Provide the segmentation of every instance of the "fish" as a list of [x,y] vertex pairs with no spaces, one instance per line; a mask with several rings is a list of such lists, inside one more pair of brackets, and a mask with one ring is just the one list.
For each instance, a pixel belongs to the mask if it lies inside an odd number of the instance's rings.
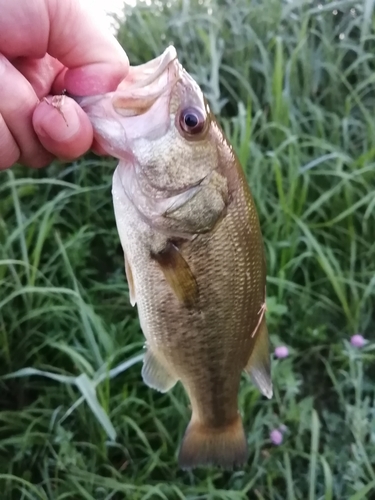
[[178,464],[183,469],[211,466],[229,469],[245,466],[249,456],[248,444],[238,403],[241,376],[245,372],[264,396],[271,398],[273,393],[270,367],[269,340],[266,319],[266,261],[259,217],[243,168],[213,113],[199,85],[178,60],[176,49],[170,45],[161,55],[146,63],[130,67],[128,74],[115,91],[100,95],[82,97],[77,100],[93,125],[95,142],[108,154],[119,159],[112,181],[112,196],[117,229],[124,254],[125,268],[131,304],[137,307],[141,330],[145,338],[145,351],[142,369],[143,383],[162,393],[170,391],[178,381],[183,385],[190,402],[191,416],[179,449]]

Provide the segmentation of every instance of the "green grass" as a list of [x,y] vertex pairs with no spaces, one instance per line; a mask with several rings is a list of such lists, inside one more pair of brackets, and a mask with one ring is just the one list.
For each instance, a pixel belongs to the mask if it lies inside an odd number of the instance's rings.
[[[130,306],[121,248],[115,226],[110,189],[115,162],[90,155],[70,165],[56,162],[43,172],[17,168],[0,175],[0,482],[3,499],[78,499],[301,500],[358,500],[375,498],[375,342],[375,118],[375,20],[372,1],[354,2],[344,0],[328,3],[273,0],[179,1],[126,8],[127,20],[118,35],[133,64],[151,59],[173,41],[184,65],[201,84],[244,166],[261,218],[268,263],[268,321],[273,346],[287,344],[291,353],[287,359],[273,361],[274,399],[265,401],[244,376],[239,397],[252,455],[245,469],[231,473],[213,469],[184,472],[177,468],[176,453],[189,416],[188,401],[180,385],[164,396],[144,386],[140,374],[143,339],[135,310]],[[277,448],[269,441],[269,432],[281,424],[287,425],[283,444]],[[370,341],[363,350],[350,347],[349,336],[359,331]]]

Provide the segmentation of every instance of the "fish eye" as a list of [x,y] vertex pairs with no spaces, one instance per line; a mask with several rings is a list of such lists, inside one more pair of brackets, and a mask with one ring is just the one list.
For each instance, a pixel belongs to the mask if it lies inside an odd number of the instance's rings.
[[179,121],[180,126],[183,131],[190,135],[198,134],[203,131],[205,126],[206,120],[203,114],[199,109],[190,107],[185,109],[180,112]]

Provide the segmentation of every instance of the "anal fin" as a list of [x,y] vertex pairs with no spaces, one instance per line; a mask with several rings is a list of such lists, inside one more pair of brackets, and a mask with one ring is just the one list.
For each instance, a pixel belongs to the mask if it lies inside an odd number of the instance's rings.
[[125,254],[124,253],[125,267],[125,271],[129,289],[130,302],[132,306],[135,306],[136,302],[136,296],[135,292],[134,281],[132,271],[129,263]]
[[254,347],[251,355],[246,365],[245,370],[250,376],[254,384],[256,385],[263,395],[270,399],[273,395],[270,364],[269,346],[268,331],[265,316],[263,316],[257,332],[256,333],[256,338]]
[[153,352],[148,348],[145,356],[143,361],[142,374],[143,380],[146,385],[163,393],[167,392],[177,383],[178,379],[169,373],[169,372],[157,358]]
[[158,263],[162,271],[167,282],[172,289],[178,299],[188,307],[193,307],[199,297],[199,291],[197,282],[188,264],[176,246],[172,242],[168,242],[166,248],[159,252],[151,254],[152,258]]

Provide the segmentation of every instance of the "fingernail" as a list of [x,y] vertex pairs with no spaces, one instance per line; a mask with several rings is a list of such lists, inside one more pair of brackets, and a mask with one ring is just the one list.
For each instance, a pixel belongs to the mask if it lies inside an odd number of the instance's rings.
[[65,142],[71,140],[79,131],[81,123],[74,104],[74,103],[65,98],[58,108],[51,104],[47,104],[51,109],[47,110],[42,122],[38,128],[37,133],[42,136],[48,137],[57,142]]

